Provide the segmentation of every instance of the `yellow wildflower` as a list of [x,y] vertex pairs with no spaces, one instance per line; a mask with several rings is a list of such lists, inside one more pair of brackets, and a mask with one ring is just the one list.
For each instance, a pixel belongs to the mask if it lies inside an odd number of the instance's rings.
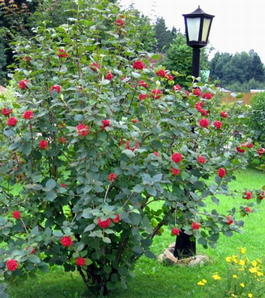
[[258,271],[256,272],[257,276],[263,276],[265,274],[262,272]]
[[247,250],[246,248],[240,248],[240,252],[241,254],[245,254]]
[[226,259],[226,263],[227,261],[228,263],[232,262],[232,258],[233,257],[230,256],[226,257],[225,261]]
[[243,289],[245,286],[245,284],[244,283],[240,283],[240,285]]
[[244,266],[246,263],[246,261],[244,260],[239,260],[239,265],[240,265]]
[[202,286],[204,286],[207,282],[207,280],[204,279],[200,280],[198,283],[197,281],[197,285]]
[[250,269],[249,267],[249,272],[253,273],[257,273],[258,272],[258,268],[256,267],[251,267]]
[[251,262],[252,266],[255,267],[258,265],[258,262],[255,260]]
[[238,275],[234,274],[231,276],[234,278],[238,278]]
[[221,280],[221,277],[216,273],[217,274],[213,274],[212,277],[214,280]]
[[248,297],[250,298],[254,297],[252,293],[248,293]]

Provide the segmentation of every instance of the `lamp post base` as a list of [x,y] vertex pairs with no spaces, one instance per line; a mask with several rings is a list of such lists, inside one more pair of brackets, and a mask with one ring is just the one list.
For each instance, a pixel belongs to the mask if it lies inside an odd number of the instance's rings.
[[186,234],[182,231],[178,237],[177,235],[174,252],[174,256],[179,259],[181,259],[194,256],[196,255],[196,241],[194,237]]

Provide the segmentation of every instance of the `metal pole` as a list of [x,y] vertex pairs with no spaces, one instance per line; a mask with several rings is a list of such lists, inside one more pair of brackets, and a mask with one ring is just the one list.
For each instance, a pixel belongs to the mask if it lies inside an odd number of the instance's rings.
[[200,73],[200,48],[193,48],[192,66],[192,75],[195,77],[199,77]]

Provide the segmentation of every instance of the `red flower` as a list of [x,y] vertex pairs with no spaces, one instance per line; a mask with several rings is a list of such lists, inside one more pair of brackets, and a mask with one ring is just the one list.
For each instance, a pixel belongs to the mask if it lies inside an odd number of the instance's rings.
[[250,191],[245,191],[247,192],[243,193],[243,199],[247,199],[248,200],[252,198],[253,196],[252,192]]
[[174,76],[169,74],[166,74],[165,78],[172,81],[173,79],[174,81]]
[[46,140],[40,140],[39,143],[39,148],[42,149],[47,149],[48,147],[48,141]]
[[23,117],[25,119],[32,119],[34,115],[33,111],[32,110],[28,110],[24,112]]
[[101,121],[102,125],[101,128],[103,129],[110,126],[111,124],[110,120],[103,120]]
[[249,148],[253,148],[254,146],[254,144],[253,143],[250,143],[246,144],[246,147]]
[[218,121],[214,121],[213,124],[216,128],[217,129],[221,129],[222,125],[222,122],[217,120]]
[[192,222],[191,227],[192,230],[199,230],[201,228],[201,224],[197,222]]
[[245,207],[244,209],[246,213],[251,213],[252,211],[253,210],[249,207]]
[[18,82],[18,87],[21,89],[27,89],[28,87],[29,80],[25,79]]
[[130,146],[130,141],[126,141],[125,145],[125,149],[133,151],[139,148],[140,145],[139,142],[138,143],[137,141],[133,147]]
[[201,88],[196,88],[192,90],[193,95],[197,96],[201,96],[202,94],[201,90],[199,89]]
[[118,177],[117,174],[113,173],[111,173],[108,175],[108,179],[110,182],[114,182],[117,178]]
[[63,49],[58,49],[57,54],[58,57],[63,58],[68,58],[69,56],[69,54]]
[[205,99],[212,99],[213,95],[212,93],[205,93],[201,96]]
[[227,174],[227,172],[225,168],[219,168],[218,171],[218,176],[222,178],[226,176]]
[[61,185],[60,183],[60,187],[67,188],[67,184],[62,183]]
[[207,128],[208,127],[210,123],[208,119],[207,118],[203,118],[199,120],[199,125],[202,127]]
[[160,157],[160,156],[159,152],[153,152],[153,153],[156,157]]
[[229,116],[227,112],[223,111],[221,113],[220,111],[220,116],[223,118],[228,118],[228,116]]
[[245,151],[246,150],[241,147],[237,147],[236,150],[236,151],[240,153],[244,153]]
[[145,88],[148,88],[149,86],[145,81],[141,80],[139,82],[138,80],[138,85]]
[[261,148],[257,150],[257,152],[261,157],[265,152],[265,148]]
[[58,139],[59,143],[64,144],[66,144],[67,143],[67,139],[64,137],[59,137]]
[[80,124],[82,123],[78,124],[76,127],[76,130],[78,134],[78,135],[83,136],[85,136],[89,134],[90,132],[90,127],[84,124]]
[[181,230],[175,227],[171,229],[171,233],[172,237],[174,234],[176,236],[180,234]]
[[89,64],[91,65],[89,66],[91,70],[96,72],[100,70],[99,69],[102,67],[97,63],[91,63],[93,64]]
[[111,219],[109,218],[105,220],[100,220],[102,219],[98,218],[98,226],[104,229],[109,227],[111,224]]
[[163,92],[159,89],[153,89],[151,92],[154,99],[158,99],[162,96]]
[[179,91],[183,88],[178,84],[176,85],[174,85],[173,88],[174,91]]
[[137,119],[131,119],[131,122],[134,123],[138,123],[140,121]]
[[138,61],[133,62],[133,65],[132,65],[134,69],[143,70],[145,68],[145,64],[141,61],[138,60]]
[[19,219],[21,218],[21,212],[16,210],[12,212],[12,217],[18,220]]
[[6,124],[9,126],[16,126],[16,125],[18,121],[15,117],[10,117],[12,118],[8,118]]
[[121,19],[116,19],[115,22],[116,25],[121,26],[121,27],[125,25],[125,21]]
[[50,87],[50,91],[53,92],[60,93],[62,88],[60,85],[54,85]]
[[181,153],[173,153],[171,156],[171,160],[176,163],[180,162],[181,160],[182,162],[183,157]]
[[148,96],[147,94],[142,94],[144,93],[138,95],[138,97],[139,100],[144,100],[149,97]]
[[105,76],[106,81],[107,80],[111,80],[110,81],[113,79],[114,75],[110,72],[108,72]]
[[165,70],[161,69],[157,71],[156,70],[156,75],[160,77],[166,77],[167,73]]
[[121,215],[117,214],[114,219],[111,220],[115,223],[119,223],[121,220],[120,216]]
[[85,266],[86,264],[86,259],[81,257],[79,257],[75,259],[75,264],[78,266]]
[[207,161],[207,159],[203,156],[198,156],[196,159],[198,163],[205,164]]
[[265,197],[265,191],[260,191],[258,194],[258,199],[263,200]]
[[234,222],[233,218],[231,217],[233,216],[227,216],[226,219],[226,223],[229,225],[233,224]]
[[12,109],[4,108],[1,110],[1,114],[8,117],[13,111]]
[[19,265],[17,261],[13,259],[8,259],[10,260],[7,260],[5,265],[6,265],[7,270],[11,271],[15,271],[18,267],[18,265]]
[[62,246],[67,247],[71,246],[73,243],[73,242],[70,236],[65,236],[60,238],[60,242]]
[[195,104],[195,109],[200,112],[203,108],[204,104],[204,102],[200,102],[200,101]]
[[181,171],[179,170],[181,169],[171,168],[170,170],[173,176],[175,176],[179,175]]

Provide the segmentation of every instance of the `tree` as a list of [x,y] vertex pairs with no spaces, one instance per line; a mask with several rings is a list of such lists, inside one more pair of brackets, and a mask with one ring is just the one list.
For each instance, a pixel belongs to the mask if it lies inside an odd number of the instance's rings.
[[155,34],[157,41],[157,45],[156,49],[158,52],[165,53],[176,36],[176,29],[174,28],[173,27],[171,31],[167,29],[164,18],[160,17],[161,18],[157,18],[155,25]]

